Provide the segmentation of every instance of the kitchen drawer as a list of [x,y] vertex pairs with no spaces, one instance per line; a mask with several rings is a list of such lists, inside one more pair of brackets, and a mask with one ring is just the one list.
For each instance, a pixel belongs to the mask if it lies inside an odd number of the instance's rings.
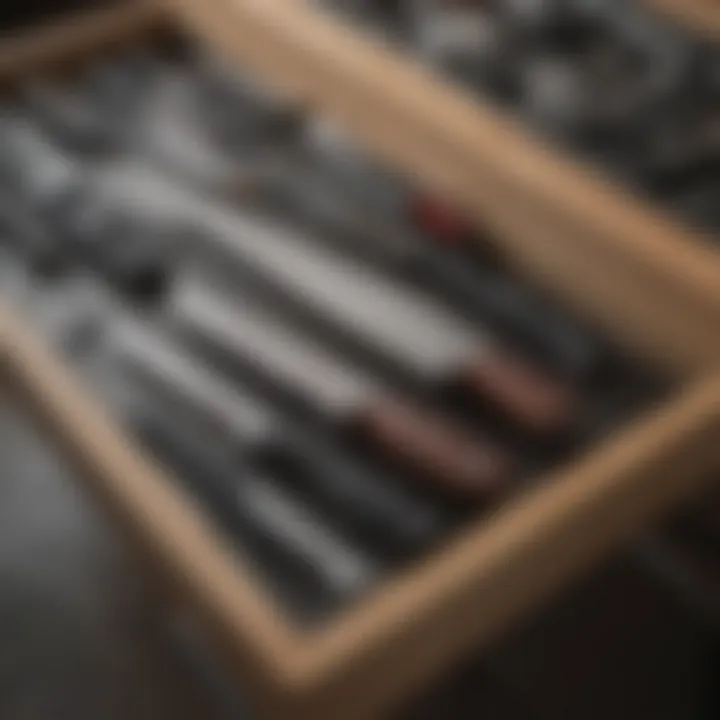
[[[193,610],[269,718],[375,718],[413,695],[459,658],[487,646],[604,555],[630,539],[653,520],[699,493],[720,465],[720,331],[720,255],[684,230],[582,169],[538,146],[511,122],[470,100],[421,69],[299,2],[276,0],[196,3],[177,0],[174,4],[203,34],[250,69],[331,115],[388,163],[454,203],[484,228],[492,228],[497,248],[522,276],[540,285],[631,354],[673,378],[673,390],[659,403],[590,449],[530,484],[510,501],[340,615],[311,631],[296,626],[273,601],[212,522],[162,469],[143,454],[90,392],[11,307],[0,311],[0,365],[3,390],[31,409],[47,432],[79,467],[85,485],[146,557],[152,573],[167,590],[167,601]],[[0,53],[0,75],[11,85],[31,73],[81,63],[109,49],[163,32],[171,21],[152,4],[126,4],[10,41]]]

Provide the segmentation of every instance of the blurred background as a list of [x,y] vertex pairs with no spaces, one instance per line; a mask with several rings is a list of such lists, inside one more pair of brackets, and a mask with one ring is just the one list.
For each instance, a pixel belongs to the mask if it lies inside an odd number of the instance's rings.
[[[35,78],[8,95],[0,109],[0,293],[18,307],[153,454],[175,470],[232,538],[253,548],[259,573],[302,622],[316,623],[373,587],[377,578],[406,565],[506,498],[505,488],[571,458],[668,395],[675,383],[612,346],[591,326],[508,271],[459,214],[373,164],[327,119],[314,117],[183,40],[175,37],[105,57],[76,80]],[[521,119],[543,141],[607,172],[625,191],[643,196],[714,242],[720,223],[720,60],[718,45],[614,0],[494,3],[357,1],[333,3],[333,9],[390,41],[412,47],[427,63]],[[260,718],[192,623],[151,590],[133,554],[75,482],[74,472],[9,398],[0,400],[0,719],[9,720],[56,718]],[[720,502],[715,495],[684,511],[587,576],[480,658],[462,664],[399,715],[409,719],[498,718],[701,720],[720,717],[720,647],[718,643]],[[6,39],[99,2],[3,2],[0,27]],[[248,476],[243,517],[228,515],[227,467]],[[532,368],[527,375],[476,350],[479,340]],[[304,233],[343,238],[341,257],[305,237]],[[318,479],[332,474],[349,480],[340,494]],[[221,398],[230,388],[245,400],[241,410]],[[232,307],[241,308],[243,321],[219,322]],[[224,442],[216,440],[232,424],[243,431]],[[293,493],[297,477],[313,490]],[[467,453],[462,468],[447,458]],[[413,400],[397,411],[396,396]],[[411,448],[400,458],[398,437]],[[375,318],[356,307],[379,308]],[[380,491],[372,478],[388,479]]]

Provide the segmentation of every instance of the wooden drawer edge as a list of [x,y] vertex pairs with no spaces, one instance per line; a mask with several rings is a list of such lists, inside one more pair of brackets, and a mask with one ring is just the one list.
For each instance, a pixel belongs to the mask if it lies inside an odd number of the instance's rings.
[[36,72],[47,71],[57,72],[58,68],[93,54],[123,43],[132,38],[137,38],[167,23],[167,14],[158,4],[139,0],[127,0],[117,6],[71,14],[67,17],[50,21],[46,25],[23,31],[12,37],[0,37],[0,83],[14,82],[20,77],[26,77]]
[[145,458],[26,326],[6,310],[0,310],[0,344],[4,390],[10,389],[29,407],[58,445],[81,470],[85,484],[202,619],[253,690],[260,705],[272,710],[272,717],[335,718],[365,718],[389,707],[470,649],[487,644],[585,568],[650,521],[697,492],[720,461],[720,381],[697,382],[673,400],[610,439],[594,452],[560,471],[412,571],[387,584],[374,597],[331,622],[318,633],[302,634],[285,619],[213,528],[163,472]]
[[716,37],[720,36],[720,4],[715,0],[644,0],[644,2],[654,9],[665,14],[673,20],[686,26],[689,30]]

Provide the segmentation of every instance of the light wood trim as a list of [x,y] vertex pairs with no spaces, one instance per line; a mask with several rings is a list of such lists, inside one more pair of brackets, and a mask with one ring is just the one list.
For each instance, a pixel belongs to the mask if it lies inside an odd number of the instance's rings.
[[684,25],[691,30],[705,35],[720,36],[720,3],[716,0],[644,0],[649,6],[658,11],[665,14],[674,20]]
[[28,74],[45,70],[54,72],[62,66],[149,33],[162,26],[168,26],[167,13],[156,3],[137,0],[126,0],[115,6],[71,14],[64,18],[49,21],[46,25],[22,31],[16,35],[0,38],[0,82],[11,82]]
[[22,320],[0,306],[0,349],[3,375],[0,392],[11,393],[29,409],[80,472],[88,491],[100,501],[181,597],[189,602],[215,633],[215,637],[239,667],[264,706],[276,707],[292,689],[304,641],[261,591],[254,575],[246,569],[236,550],[230,548],[185,494],[153,463],[137,450],[111,417],[97,404]]
[[[720,317],[720,254],[717,249],[597,176],[591,170],[562,159],[497,110],[476,101],[386,47],[299,0],[167,0],[194,31],[246,67],[334,116],[371,150],[391,164],[465,208],[479,225],[497,231],[498,241],[521,269],[586,311],[592,309],[605,329],[651,356],[659,351],[682,368],[709,368],[720,360],[720,339],[716,330]],[[621,313],[603,313],[604,300],[616,296],[615,278],[630,273],[636,278],[631,294],[642,297],[641,308],[649,308],[659,299],[675,310],[660,324],[645,311],[628,304]],[[587,287],[567,269],[586,256],[601,261]],[[560,246],[570,257],[564,264],[557,254]],[[538,263],[545,251],[556,260]],[[685,321],[695,317],[691,328]]]
[[616,434],[577,463],[539,483],[536,488],[447,548],[445,552],[385,589],[383,593],[328,629],[325,635],[315,640],[312,653],[304,663],[308,681],[319,685],[315,695],[326,703],[317,717],[330,717],[356,718],[374,717],[409,690],[423,685],[461,654],[483,648],[514,622],[547,599],[550,594],[619,543],[626,541],[668,510],[694,496],[707,483],[713,469],[720,466],[720,378],[696,384],[673,403],[665,406],[625,432]]
[[368,718],[388,709],[419,685],[430,681],[461,654],[489,643],[510,624],[525,615],[586,566],[672,506],[696,494],[720,460],[720,380],[702,382],[625,431],[616,434],[586,457],[541,481],[537,487],[409,573],[386,585],[377,595],[316,633],[304,634],[290,626],[231,549],[165,474],[146,459],[24,324],[8,310],[0,310],[0,355],[4,393],[11,387],[83,473],[87,485],[181,595],[191,603],[254,693],[259,706],[269,709],[271,717],[316,720]]

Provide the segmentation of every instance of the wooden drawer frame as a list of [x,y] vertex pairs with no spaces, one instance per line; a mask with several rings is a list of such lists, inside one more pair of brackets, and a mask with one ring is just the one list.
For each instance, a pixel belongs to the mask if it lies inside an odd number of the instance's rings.
[[[710,372],[720,357],[720,339],[710,332],[720,318],[720,257],[683,232],[532,144],[514,128],[423,72],[292,0],[206,0],[205,4],[173,0],[202,32],[257,71],[339,118],[378,154],[448,196],[498,232],[499,241],[522,273],[544,282],[578,310],[597,320],[613,338],[681,376],[680,389],[669,399],[580,458],[542,478],[529,490],[354,608],[311,634],[294,627],[258,586],[238,556],[172,480],[141,453],[83,387],[10,308],[0,308],[0,387],[29,409],[79,469],[87,486],[149,559],[152,572],[168,584],[172,600],[191,607],[232,662],[241,682],[269,718],[360,720],[387,712],[468,652],[483,647],[596,560],[663,513],[696,494],[720,465],[720,379]],[[167,21],[162,11],[136,2],[16,39],[0,53],[0,77],[10,83],[29,73],[84,59],[107,48],[159,30]],[[553,190],[577,178],[567,197],[589,213],[584,219]],[[504,159],[490,147],[501,139],[509,144]],[[478,131],[483,143],[469,143]]]
[[693,31],[698,31],[711,39],[720,37],[720,4],[715,0],[644,0],[647,4]]

